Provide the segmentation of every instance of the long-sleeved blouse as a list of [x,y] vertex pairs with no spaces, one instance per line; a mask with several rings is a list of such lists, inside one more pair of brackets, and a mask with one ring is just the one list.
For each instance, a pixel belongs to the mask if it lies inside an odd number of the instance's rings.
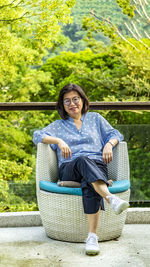
[[86,156],[92,159],[96,159],[102,161],[102,155],[103,149],[106,143],[111,139],[117,139],[119,142],[123,140],[123,136],[118,130],[113,128],[105,118],[98,113],[94,112],[88,112],[83,114],[81,118],[82,122],[82,126],[80,130],[78,130],[74,122],[74,119],[70,117],[65,120],[63,119],[54,121],[46,127],[41,130],[36,130],[34,133],[33,141],[36,145],[43,140],[47,136],[51,136],[55,137],[60,138],[67,143],[71,150],[71,158],[67,159],[64,159],[61,154],[61,150],[59,148],[57,144],[50,144],[51,148],[57,152],[57,155],[59,166],[63,163],[74,159],[80,156]]

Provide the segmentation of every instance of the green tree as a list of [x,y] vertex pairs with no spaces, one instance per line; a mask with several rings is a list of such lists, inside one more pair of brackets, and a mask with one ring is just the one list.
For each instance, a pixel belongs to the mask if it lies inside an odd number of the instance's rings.
[[[68,0],[64,1],[60,0],[44,0],[40,1],[22,0],[0,0],[0,89],[0,98],[2,102],[31,101],[32,97],[40,90],[42,84],[53,83],[50,73],[45,73],[37,70],[38,65],[42,64],[43,57],[47,54],[47,49],[54,47],[60,43],[64,43],[66,39],[63,35],[61,29],[62,26],[72,21],[70,14],[71,9],[75,2],[74,0]],[[30,197],[29,204],[25,202],[23,195],[24,189],[24,184],[32,183],[31,186],[35,188],[35,163],[35,154],[32,155],[32,139],[30,129],[35,127],[35,122],[39,126],[46,116],[41,112],[37,121],[35,113],[15,112],[1,112],[0,127],[0,167],[1,171],[0,197],[1,205],[0,210],[18,210],[24,207],[28,210],[36,208],[36,204],[32,202],[32,196]],[[18,189],[17,194],[14,192],[16,185]],[[13,180],[14,188],[11,184]]]
[[[148,57],[142,58],[142,54],[137,52],[125,42],[119,42],[115,45],[113,45],[106,48],[98,43],[97,48],[87,49],[78,53],[68,52],[63,52],[59,55],[53,58],[48,59],[41,69],[46,72],[50,72],[52,76],[55,89],[54,93],[56,101],[60,89],[67,83],[71,82],[75,82],[81,85],[89,97],[91,101],[103,100],[107,97],[114,97],[118,100],[128,100],[130,99],[134,101],[148,98],[150,94],[150,74]],[[48,93],[49,87],[42,87],[38,94],[41,96],[45,93],[45,98]],[[143,53],[149,55],[146,48],[143,46]],[[136,46],[142,46],[136,40]],[[34,101],[37,100],[35,96]]]
[[27,66],[29,66],[41,64],[43,56],[46,55],[46,48],[51,48],[56,44],[63,43],[65,39],[61,32],[61,25],[64,24],[71,23],[71,19],[70,15],[72,6],[76,2],[73,0],[52,0],[54,1],[46,0],[39,1],[37,0],[27,0],[29,1],[24,0],[20,1],[16,0],[0,0],[0,59],[1,57],[0,66],[0,83],[3,90],[9,86],[9,82],[13,82],[17,80],[18,76],[18,71],[23,76],[27,69]]
[[149,0],[130,0],[132,1],[124,0],[113,0],[109,1],[103,0],[100,1],[96,0],[91,1],[89,0],[85,1],[81,0],[76,0],[76,4],[72,11],[73,19],[73,23],[67,25],[63,27],[65,35],[69,37],[70,40],[67,46],[66,45],[61,48],[57,49],[56,53],[61,50],[79,52],[77,51],[82,50],[87,47],[86,43],[84,39],[87,29],[82,26],[82,20],[93,14],[100,19],[102,26],[101,31],[97,31],[94,36],[96,40],[103,42],[107,45],[109,45],[110,41],[108,37],[105,36],[105,33],[103,33],[103,29],[107,30],[105,29],[107,24],[111,29],[115,24],[115,27],[118,32],[119,36],[123,39],[129,37],[139,40],[146,46],[146,43],[141,38],[150,38],[150,29],[149,25],[150,17],[150,5]]

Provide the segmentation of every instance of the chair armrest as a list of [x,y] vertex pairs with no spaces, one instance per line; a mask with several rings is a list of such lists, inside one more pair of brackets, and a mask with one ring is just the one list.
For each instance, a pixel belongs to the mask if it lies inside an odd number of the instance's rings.
[[126,179],[130,180],[130,175],[129,162],[128,151],[127,144],[125,141],[121,141],[113,150],[113,160],[108,165],[108,175],[109,179],[116,180],[121,180]]
[[[50,145],[41,143],[40,142],[37,146],[37,150],[36,171],[36,180],[38,188],[40,180],[56,182],[58,179],[58,166],[56,152],[51,149]],[[108,165],[108,175],[109,179],[115,180],[130,179],[129,174],[129,161],[128,154],[127,143],[123,141],[118,144],[113,150],[113,160]]]
[[41,180],[56,182],[58,178],[58,169],[56,152],[51,149],[50,145],[41,143],[40,142],[37,146],[37,151],[36,170],[36,178],[37,186],[39,186],[40,179]]

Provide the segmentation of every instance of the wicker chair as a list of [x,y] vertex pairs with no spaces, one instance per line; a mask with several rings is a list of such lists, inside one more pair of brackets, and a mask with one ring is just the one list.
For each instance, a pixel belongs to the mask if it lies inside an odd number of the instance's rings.
[[[82,202],[82,197],[77,195],[73,195],[53,193],[41,190],[39,185],[41,180],[46,181],[56,182],[58,175],[58,170],[56,153],[50,148],[50,146],[39,142],[37,150],[36,180],[37,192],[37,197],[41,219],[47,235],[48,236],[53,239],[72,242],[84,242],[87,236],[88,230],[88,225],[87,218],[83,211]],[[116,238],[120,236],[125,222],[127,210],[119,215],[115,214],[104,199],[105,211],[101,211],[99,224],[98,231],[99,241],[110,240]],[[113,149],[113,160],[108,166],[109,179],[117,180],[128,179],[129,181],[129,165],[127,145],[126,142],[122,142]],[[126,190],[126,191],[116,194],[124,200],[129,201],[130,189]]]

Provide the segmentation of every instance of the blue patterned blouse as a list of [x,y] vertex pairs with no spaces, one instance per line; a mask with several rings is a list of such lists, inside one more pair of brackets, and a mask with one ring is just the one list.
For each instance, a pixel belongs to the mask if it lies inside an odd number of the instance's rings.
[[80,130],[78,130],[74,122],[74,119],[70,117],[66,120],[62,119],[61,120],[57,120],[50,124],[46,127],[41,130],[34,131],[33,143],[37,144],[43,140],[47,136],[51,136],[55,137],[60,138],[67,143],[71,150],[72,156],[68,159],[64,159],[61,154],[61,150],[59,149],[58,145],[54,144],[50,144],[51,148],[57,152],[59,167],[63,163],[74,159],[80,156],[86,156],[92,159],[96,159],[102,161],[102,152],[105,145],[109,140],[114,138],[118,140],[119,142],[123,140],[123,135],[119,131],[115,129],[99,114],[95,112],[88,112],[82,115],[82,126]]

